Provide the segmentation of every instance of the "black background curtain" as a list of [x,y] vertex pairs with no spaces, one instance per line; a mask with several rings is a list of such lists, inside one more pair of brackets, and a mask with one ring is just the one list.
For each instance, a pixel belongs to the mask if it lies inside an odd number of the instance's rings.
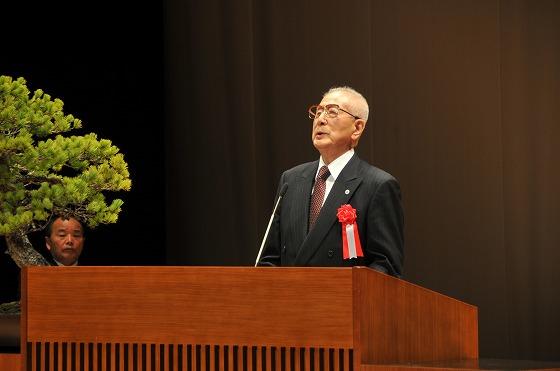
[[[128,157],[136,187],[129,195],[120,223],[91,232],[86,247],[90,262],[100,264],[252,265],[270,214],[279,176],[284,169],[319,157],[310,142],[310,122],[305,111],[332,85],[350,85],[363,93],[370,103],[371,117],[357,151],[361,157],[397,176],[403,191],[406,248],[405,279],[479,306],[480,356],[525,359],[560,360],[560,324],[558,224],[560,208],[558,171],[560,120],[560,2],[552,0],[530,1],[357,0],[343,1],[182,1],[168,0],[163,4],[133,5],[96,13],[99,22],[81,24],[88,43],[69,40],[66,47],[83,53],[82,59],[51,59],[47,68],[32,59],[2,67],[13,75],[27,75],[36,86],[62,96],[72,114],[90,116],[88,128],[114,140]],[[120,82],[125,89],[109,88]]]
[[[67,134],[82,135],[93,132],[100,138],[110,139],[124,154],[132,177],[132,191],[124,193],[107,195],[109,199],[120,197],[125,203],[117,224],[101,226],[86,233],[85,247],[79,262],[85,265],[165,265],[165,175],[163,99],[163,12],[161,4],[97,3],[86,2],[73,5],[50,3],[22,4],[4,4],[2,11],[3,36],[0,45],[0,74],[25,78],[29,89],[33,91],[40,88],[52,96],[63,100],[65,113],[71,113],[83,121],[83,128]],[[9,256],[2,253],[6,250],[5,238],[0,238],[0,303],[18,299],[18,269]],[[42,254],[48,254],[42,233],[36,233],[30,237],[34,245]]]

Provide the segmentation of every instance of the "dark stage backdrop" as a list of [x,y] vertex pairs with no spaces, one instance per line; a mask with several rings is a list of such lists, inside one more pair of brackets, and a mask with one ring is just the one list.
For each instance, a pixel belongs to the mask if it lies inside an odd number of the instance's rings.
[[[96,132],[99,138],[110,139],[124,154],[132,177],[132,191],[108,196],[122,198],[125,203],[117,224],[102,226],[86,233],[86,243],[79,263],[89,265],[165,265],[164,181],[163,48],[162,4],[114,2],[79,3],[59,6],[51,2],[42,6],[38,3],[4,4],[2,11],[2,27],[5,31],[0,48],[0,74],[26,78],[32,92],[39,88],[65,102],[65,111],[83,120],[83,128],[68,135]],[[4,252],[6,248],[4,239],[0,237],[0,303],[18,299],[18,268]],[[42,253],[47,253],[42,234],[35,234],[31,239]]]
[[305,111],[332,85],[349,84],[365,94],[371,104],[372,116],[358,150],[362,157],[395,175],[402,184],[406,221],[405,279],[480,307],[480,356],[560,361],[560,298],[559,199],[560,179],[556,162],[560,155],[560,2],[552,0],[530,1],[393,0],[223,1],[167,1],[164,20],[165,50],[167,263],[182,265],[252,265],[272,208],[279,176],[286,168],[318,158],[310,142],[310,122]]

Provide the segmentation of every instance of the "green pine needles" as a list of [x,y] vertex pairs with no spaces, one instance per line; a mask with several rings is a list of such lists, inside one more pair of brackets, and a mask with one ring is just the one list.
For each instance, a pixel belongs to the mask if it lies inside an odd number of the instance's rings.
[[81,128],[82,122],[72,115],[63,113],[63,102],[50,96],[39,89],[31,97],[24,78],[13,79],[8,76],[0,76],[0,236],[5,236],[8,243],[8,252],[19,266],[46,264],[30,248],[27,234],[44,228],[53,214],[57,214],[74,217],[92,228],[98,225],[116,222],[123,203],[121,199],[106,200],[106,192],[130,190],[131,184],[127,164],[116,146],[106,139],[99,139],[92,133],[82,136],[63,136],[69,131]]

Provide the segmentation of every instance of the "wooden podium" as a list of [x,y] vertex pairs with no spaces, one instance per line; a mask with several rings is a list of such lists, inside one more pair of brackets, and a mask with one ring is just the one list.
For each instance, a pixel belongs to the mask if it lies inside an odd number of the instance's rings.
[[162,370],[229,370],[364,370],[383,363],[473,359],[478,358],[477,308],[398,279],[364,268],[154,267],[28,267],[22,271],[22,303],[21,330],[22,370]]

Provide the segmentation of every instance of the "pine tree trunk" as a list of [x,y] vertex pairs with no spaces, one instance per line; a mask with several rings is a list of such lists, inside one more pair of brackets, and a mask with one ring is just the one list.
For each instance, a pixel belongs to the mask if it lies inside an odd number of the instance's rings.
[[8,247],[7,252],[12,258],[17,265],[21,268],[25,266],[46,266],[50,265],[44,257],[34,249],[31,243],[26,235],[14,234],[6,235],[6,240]]

